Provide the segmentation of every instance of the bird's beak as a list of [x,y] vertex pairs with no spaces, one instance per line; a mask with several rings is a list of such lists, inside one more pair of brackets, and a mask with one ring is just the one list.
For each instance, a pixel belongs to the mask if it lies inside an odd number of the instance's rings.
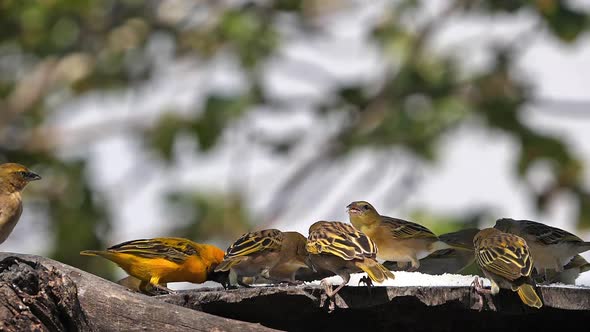
[[347,212],[350,214],[354,214],[362,212],[357,208],[351,204],[350,203],[347,207]]
[[27,181],[33,181],[39,180],[43,179],[37,174],[33,172],[29,171],[30,172],[26,172],[24,176]]

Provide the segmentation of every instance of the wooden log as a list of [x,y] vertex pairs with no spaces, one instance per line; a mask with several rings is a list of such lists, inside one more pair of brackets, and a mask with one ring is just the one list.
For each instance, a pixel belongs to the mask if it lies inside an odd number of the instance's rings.
[[259,323],[272,328],[293,331],[320,330],[325,331],[363,330],[380,331],[405,330],[418,331],[453,331],[457,330],[498,331],[558,330],[568,326],[584,326],[590,318],[590,288],[559,286],[539,286],[545,305],[540,309],[530,308],[523,304],[516,293],[504,289],[497,295],[492,297],[493,307],[488,306],[481,312],[471,309],[476,300],[472,287],[445,286],[373,287],[369,293],[366,287],[344,287],[336,296],[336,311],[330,311],[327,298],[320,287],[312,285],[283,287],[261,287],[231,290],[207,289],[196,289],[157,297],[167,302],[221,316],[239,320]]
[[121,286],[67,265],[42,257],[22,254],[0,253],[0,331],[184,331],[275,331],[258,324],[247,323],[220,317],[167,303],[155,298],[132,292]]

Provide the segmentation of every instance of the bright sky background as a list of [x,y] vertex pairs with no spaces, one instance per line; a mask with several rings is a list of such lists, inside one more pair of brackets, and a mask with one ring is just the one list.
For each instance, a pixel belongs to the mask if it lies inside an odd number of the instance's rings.
[[[403,218],[418,206],[438,213],[457,213],[480,206],[491,207],[496,215],[537,220],[575,232],[572,203],[569,197],[562,195],[547,215],[537,215],[524,187],[512,172],[511,165],[516,155],[515,144],[509,137],[486,131],[474,124],[461,127],[441,142],[441,161],[434,166],[417,165],[395,151],[387,160],[398,164],[389,174],[373,177],[369,185],[359,185],[359,181],[378,156],[370,151],[359,151],[341,164],[331,166],[312,176],[307,189],[272,226],[285,230],[295,230],[307,235],[307,227],[316,220],[347,220],[345,206],[351,201],[361,199],[372,201],[382,213]],[[248,181],[248,202],[254,212],[263,212],[273,192],[284,178],[309,156],[314,146],[324,138],[314,126],[330,126],[331,121],[317,123],[304,104],[297,109],[286,112],[260,110],[247,119],[267,132],[272,127],[277,134],[301,130],[309,132],[304,146],[285,157],[275,157],[259,146],[248,143],[239,127],[224,137],[219,148],[206,155],[182,152],[178,169],[166,169],[152,156],[144,151],[140,141],[121,128],[102,141],[79,145],[63,155],[82,154],[91,156],[90,176],[108,196],[114,210],[112,243],[138,238],[166,235],[166,217],[161,202],[161,195],[173,183],[187,188],[208,191],[222,190],[236,181]],[[328,27],[333,38],[329,40],[304,36],[291,36],[280,58],[273,62],[265,76],[276,97],[302,96],[311,100],[320,96],[335,82],[379,77],[384,61],[366,40],[367,28],[363,22],[379,18],[384,1],[358,2],[354,9],[325,18],[321,23]],[[63,108],[54,123],[74,129],[113,119],[138,118],[147,126],[164,110],[172,108],[186,111],[193,105],[202,101],[204,89],[238,90],[243,86],[230,57],[223,57],[212,66],[202,67],[188,61],[169,65],[173,47],[164,37],[153,41],[153,51],[161,58],[160,74],[134,91],[84,96]],[[590,35],[583,36],[575,46],[561,44],[543,32],[533,40],[522,40],[530,45],[520,58],[517,74],[534,78],[536,96],[544,98],[587,101],[590,82]],[[500,16],[492,18],[456,18],[440,30],[433,46],[433,53],[459,49],[469,67],[476,69],[487,64],[482,48],[492,40],[511,40],[531,26],[531,16],[522,12],[517,23]],[[531,106],[526,118],[530,125],[564,138],[590,166],[590,117],[569,117],[554,109],[546,111]],[[37,253],[44,253],[43,235],[18,235],[19,228],[27,228],[36,221],[25,208],[25,215],[16,230],[15,236],[5,243],[3,250]],[[391,185],[403,177],[407,168],[420,167],[420,184],[399,204],[390,204]],[[297,72],[291,65],[299,60],[323,66],[331,78],[318,82],[317,75]],[[138,163],[153,165],[143,175],[131,172]],[[443,1],[433,1],[425,15],[434,15]],[[192,141],[179,144],[178,149],[191,151]],[[580,280],[590,285],[590,272]],[[237,170],[248,169],[247,180]],[[246,150],[236,162],[235,154]],[[589,240],[590,234],[579,234]],[[544,181],[540,175],[535,181]],[[404,188],[393,188],[403,192]]]

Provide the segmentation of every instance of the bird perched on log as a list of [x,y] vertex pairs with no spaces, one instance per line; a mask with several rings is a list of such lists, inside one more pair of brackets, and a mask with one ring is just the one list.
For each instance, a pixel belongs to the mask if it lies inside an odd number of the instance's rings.
[[167,237],[160,238],[144,239],[128,241],[111,247],[104,251],[87,250],[80,252],[81,255],[92,256],[101,256],[117,264],[130,275],[142,281],[138,289],[144,292],[149,292],[151,288],[172,292],[162,285],[169,282],[181,282],[202,283],[208,280],[216,281],[223,284],[227,284],[227,274],[217,273],[213,270],[223,259],[224,252],[215,246],[207,244],[200,244],[187,239]]
[[496,221],[494,228],[520,236],[527,242],[529,249],[534,260],[534,266],[538,274],[545,274],[545,278],[548,280],[552,279],[551,274],[563,271],[563,267],[569,263],[575,255],[586,251],[590,249],[590,242],[586,242],[575,235],[564,230],[537,222],[526,220],[516,220],[508,218],[504,218]]
[[[501,288],[510,289],[517,292],[522,302],[529,306],[537,308],[542,307],[542,302],[535,289],[535,284],[531,278],[531,274],[533,265],[533,259],[530,254],[526,241],[522,238],[513,234],[503,232],[494,228],[486,228],[475,235],[474,240],[476,262],[486,276],[491,282],[491,290],[484,289],[477,276],[473,283],[478,294],[486,293],[494,295],[498,293]],[[481,310],[483,306],[483,299],[480,294],[479,309]]]
[[223,262],[216,267],[215,271],[230,271],[230,285],[239,284],[243,286],[249,286],[242,281],[243,278],[260,276],[272,280],[291,283],[296,283],[295,274],[301,268],[309,268],[306,263],[307,253],[305,249],[306,238],[298,232],[282,232],[276,229],[268,229],[244,234],[227,249]]
[[400,268],[404,268],[408,262],[412,265],[407,271],[415,271],[419,268],[420,264],[419,260],[438,250],[446,249],[451,247],[443,242],[431,231],[427,228],[419,224],[395,218],[380,215],[372,205],[365,201],[357,201],[350,203],[347,207],[350,221],[354,227],[368,236],[371,240],[375,242],[378,248],[377,258],[387,261],[393,261],[397,262]]
[[334,290],[325,278],[321,282],[329,298],[333,298],[336,293],[350,281],[350,273],[365,271],[370,279],[362,278],[370,286],[373,281],[381,283],[387,279],[395,279],[394,274],[382,265],[376,261],[377,249],[375,243],[364,234],[348,224],[334,221],[318,221],[310,226],[308,239],[306,246],[311,264],[315,269],[328,270],[341,277],[344,281]]
[[41,177],[24,166],[16,163],[6,163],[0,165],[0,244],[6,240],[13,230],[21,216],[23,209],[21,193],[28,183],[32,181],[40,180]]

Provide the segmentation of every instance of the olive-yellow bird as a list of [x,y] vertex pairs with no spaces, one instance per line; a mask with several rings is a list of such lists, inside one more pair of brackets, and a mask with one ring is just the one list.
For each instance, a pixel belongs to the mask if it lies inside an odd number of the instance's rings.
[[0,245],[6,240],[13,230],[19,220],[23,210],[22,198],[21,193],[28,183],[32,181],[40,180],[41,177],[24,166],[16,163],[6,163],[0,165]]
[[350,281],[350,273],[365,271],[370,279],[362,278],[369,286],[372,281],[380,283],[388,279],[395,279],[394,274],[385,267],[376,261],[377,249],[375,243],[364,234],[348,224],[335,221],[317,221],[309,227],[309,234],[306,246],[313,269],[330,271],[341,277],[344,281],[332,292],[332,285],[328,283],[326,278],[321,283],[324,287],[327,295],[331,298]]
[[304,248],[306,241],[304,236],[296,232],[282,232],[277,229],[268,229],[246,233],[232,244],[226,251],[223,262],[216,267],[215,271],[230,271],[230,284],[235,285],[236,283],[247,286],[241,279],[244,278],[261,276],[267,279],[295,283],[295,274],[301,268],[307,268],[306,260],[307,254]]
[[503,218],[496,221],[494,228],[498,229],[504,232],[515,234],[523,238],[527,243],[534,260],[534,267],[538,274],[545,274],[546,279],[551,279],[549,276],[554,272],[559,272],[563,271],[563,267],[571,261],[574,256],[590,249],[590,242],[586,242],[577,236],[564,230],[546,225],[541,223],[528,220],[516,220],[508,218]]
[[[517,292],[522,302],[531,307],[539,308],[542,307],[542,302],[535,289],[535,284],[531,278],[531,274],[533,266],[533,260],[526,242],[524,239],[516,235],[503,232],[494,228],[485,228],[474,236],[474,242],[476,262],[486,276],[491,282],[491,290],[484,289],[476,276],[474,283],[477,293],[490,293],[494,295],[498,293],[501,288],[510,289]],[[483,305],[482,299],[480,296],[480,310]]]
[[224,252],[216,246],[207,244],[200,244],[187,239],[167,237],[162,238],[142,239],[129,241],[113,246],[104,251],[87,250],[80,252],[81,255],[94,256],[101,256],[117,264],[131,276],[141,280],[140,290],[148,290],[150,286],[152,288],[170,291],[161,285],[170,282],[181,282],[202,283],[208,280],[216,281],[225,284],[227,276],[214,272],[215,267],[223,260]]
[[374,207],[369,203],[365,201],[357,201],[350,203],[347,207],[350,221],[354,227],[365,234],[376,243],[378,249],[377,258],[387,261],[396,261],[401,269],[409,263],[412,265],[407,271],[416,271],[420,266],[419,260],[438,250],[446,249],[452,247],[443,242],[431,231],[427,228],[419,224],[404,220],[380,215]]

